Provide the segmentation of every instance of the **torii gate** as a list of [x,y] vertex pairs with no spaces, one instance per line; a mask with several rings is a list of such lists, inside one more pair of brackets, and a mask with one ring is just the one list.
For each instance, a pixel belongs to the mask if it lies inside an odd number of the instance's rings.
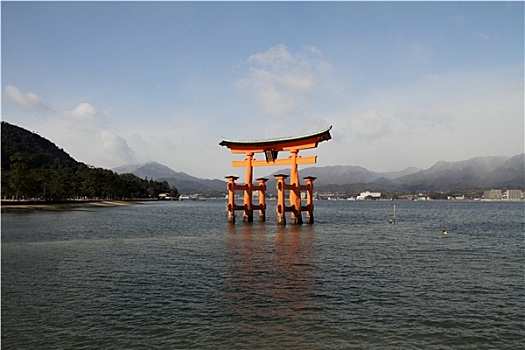
[[[311,134],[289,137],[248,141],[244,140],[231,140],[223,139],[219,145],[228,147],[232,153],[240,154],[244,153],[247,158],[243,161],[232,161],[232,167],[246,167],[246,177],[244,185],[238,185],[234,182],[239,178],[235,176],[227,176],[228,182],[227,187],[229,191],[228,212],[228,223],[235,223],[235,210],[244,210],[243,222],[253,222],[253,210],[259,210],[259,221],[266,221],[265,213],[266,207],[265,199],[266,183],[268,179],[262,178],[257,179],[258,185],[253,186],[253,166],[260,166],[291,165],[289,185],[285,183],[287,175],[274,175],[277,179],[277,204],[276,208],[278,224],[285,225],[286,221],[285,212],[291,212],[291,224],[303,224],[301,210],[307,210],[307,223],[313,223],[313,182],[316,177],[305,177],[306,185],[301,186],[298,171],[298,164],[315,164],[318,156],[302,157],[298,154],[300,150],[316,148],[319,142],[326,141],[331,139],[330,131],[331,127]],[[235,190],[244,190],[244,205],[235,205]],[[301,206],[301,190],[307,190],[307,201],[306,206]],[[255,206],[252,202],[253,191],[259,191],[259,204]],[[281,151],[290,152],[290,157],[281,159],[276,159]],[[256,160],[253,155],[257,153],[264,153],[265,159]],[[289,190],[289,206],[285,206],[285,190]]]

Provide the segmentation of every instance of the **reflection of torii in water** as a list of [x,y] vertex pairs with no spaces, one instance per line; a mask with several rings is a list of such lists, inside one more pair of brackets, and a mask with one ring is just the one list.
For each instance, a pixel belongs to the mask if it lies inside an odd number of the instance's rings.
[[[298,171],[298,164],[315,164],[318,156],[304,157],[298,156],[299,150],[316,148],[319,142],[331,140],[330,127],[314,133],[291,137],[247,141],[243,140],[222,140],[219,145],[228,147],[232,153],[247,155],[245,161],[232,161],[232,167],[246,167],[246,178],[244,186],[235,184],[238,177],[232,176],[227,176],[229,193],[228,212],[228,222],[235,223],[235,210],[244,210],[243,221],[248,222],[253,222],[253,209],[260,210],[259,221],[265,221],[265,212],[266,206],[265,201],[266,179],[262,178],[258,179],[259,184],[255,186],[252,184],[253,178],[253,166],[291,165],[289,185],[284,182],[288,175],[275,175],[277,182],[278,201],[276,210],[278,224],[286,224],[285,212],[291,212],[291,224],[303,224],[301,210],[307,210],[307,223],[313,223],[313,203],[312,198],[314,177],[305,177],[307,184],[301,187]],[[244,190],[244,206],[235,205],[235,190]],[[307,190],[307,206],[301,206],[301,190]],[[253,191],[259,191],[259,205],[253,205],[252,200]],[[285,189],[290,191],[289,206],[285,206],[284,193]],[[288,158],[278,159],[278,154],[283,151],[291,152]],[[264,153],[265,159],[257,160],[253,157],[255,153]]]

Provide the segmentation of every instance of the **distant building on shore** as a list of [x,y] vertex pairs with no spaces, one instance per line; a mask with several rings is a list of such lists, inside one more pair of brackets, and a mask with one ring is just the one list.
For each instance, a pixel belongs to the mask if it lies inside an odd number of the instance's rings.
[[523,191],[518,189],[516,189],[508,190],[504,191],[500,189],[490,189],[492,190],[488,190],[484,191],[484,200],[522,200],[523,198]]
[[484,199],[487,200],[501,200],[503,197],[503,193],[501,189],[490,189],[492,190],[488,190],[484,191]]
[[357,196],[356,200],[364,200],[370,197],[373,199],[377,199],[381,197],[381,193],[379,192],[374,192],[364,191],[366,192],[361,192],[359,196]]
[[521,200],[523,196],[523,192],[520,190],[507,190],[506,193],[506,198],[509,200]]

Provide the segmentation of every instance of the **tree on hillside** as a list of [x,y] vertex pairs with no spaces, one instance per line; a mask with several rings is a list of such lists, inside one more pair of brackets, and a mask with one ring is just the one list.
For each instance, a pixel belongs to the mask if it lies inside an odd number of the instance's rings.
[[13,196],[17,199],[22,197],[26,197],[30,196],[32,180],[30,171],[32,158],[18,152],[10,157],[11,167],[10,172],[2,171],[2,180],[8,183],[2,183],[2,188],[6,187],[7,189],[11,191]]

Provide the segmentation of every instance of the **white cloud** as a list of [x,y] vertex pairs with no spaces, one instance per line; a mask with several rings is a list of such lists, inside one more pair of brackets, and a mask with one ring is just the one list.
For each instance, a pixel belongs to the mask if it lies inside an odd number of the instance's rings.
[[274,70],[278,70],[287,69],[289,65],[293,64],[297,60],[292,53],[288,51],[287,47],[283,44],[279,44],[271,48],[264,52],[254,54],[249,57],[248,62],[256,64],[262,66],[269,66]]
[[107,111],[96,108],[89,103],[84,102],[79,104],[73,109],[65,112],[64,115],[69,118],[72,118],[78,120],[90,121],[103,120],[107,119],[109,117],[109,113]]
[[[410,85],[401,86],[397,85],[377,91],[365,99],[346,107],[326,119],[332,119],[334,140],[322,148],[326,150],[325,161],[329,164],[358,164],[374,170],[393,170],[411,166],[428,167],[440,160],[462,160],[477,156],[498,155],[513,155],[523,152],[523,90],[522,67],[518,66],[483,71],[455,72],[428,75]],[[348,149],[348,152],[341,152],[337,149]]]
[[257,99],[261,105],[263,105],[266,112],[272,115],[277,116],[284,116],[291,115],[297,113],[298,109],[292,98],[283,94],[274,86],[270,85],[259,88],[256,94]]
[[249,68],[246,77],[237,81],[237,87],[253,95],[259,105],[263,108],[264,112],[274,116],[283,117],[298,114],[301,110],[300,106],[302,101],[318,87],[319,81],[318,76],[330,69],[330,64],[320,58],[321,52],[317,47],[309,46],[302,52],[291,53],[285,45],[279,44],[265,51],[251,55],[245,63]]
[[382,112],[370,110],[352,120],[351,124],[351,134],[354,139],[360,142],[371,142],[380,138],[387,136],[393,132],[395,122],[392,117]]
[[68,132],[64,138],[74,151],[72,155],[76,155],[78,159],[89,164],[110,168],[135,161],[136,157],[135,151],[129,145],[125,138],[118,133],[110,123],[110,114],[106,110],[98,108],[87,102],[79,103],[74,109],[63,112],[61,129],[67,128]]
[[54,110],[51,105],[42,100],[39,96],[32,92],[22,93],[16,86],[8,85],[4,90],[4,95],[8,100],[25,109],[25,110],[39,112],[50,112]]
[[75,159],[82,162],[99,167],[111,168],[136,161],[136,154],[133,148],[129,145],[124,136],[109,126],[105,127],[102,125],[94,123],[89,124],[81,123],[73,119],[58,118],[49,123],[49,121],[41,127],[41,134],[59,144]]
[[136,159],[134,150],[130,147],[125,139],[108,130],[105,129],[100,132],[100,137],[106,156],[109,155],[111,159],[118,160],[118,162],[124,164],[133,162]]
[[277,78],[277,82],[290,89],[302,93],[307,93],[311,92],[314,88],[315,84],[313,76],[303,73],[301,74],[291,74],[285,75],[279,78]]

